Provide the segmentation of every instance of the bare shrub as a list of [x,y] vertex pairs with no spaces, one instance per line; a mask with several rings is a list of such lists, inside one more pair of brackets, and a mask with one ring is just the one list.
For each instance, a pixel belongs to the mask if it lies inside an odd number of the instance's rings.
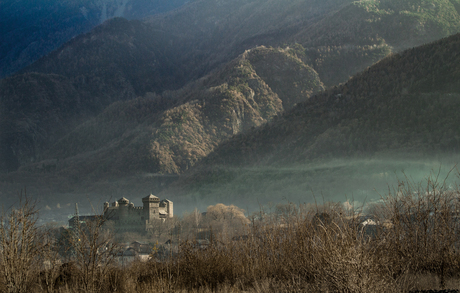
[[38,278],[38,284],[40,289],[44,292],[54,292],[56,288],[56,280],[60,274],[59,268],[62,262],[61,257],[59,253],[59,244],[58,239],[60,234],[64,228],[59,228],[51,224],[38,227],[38,232],[42,240],[41,251],[41,260],[39,268],[40,270]]
[[454,190],[448,188],[445,180],[440,182],[437,176],[430,176],[425,183],[415,183],[408,179],[399,182],[398,186],[384,200],[380,212],[380,218],[388,223],[385,235],[386,241],[386,249],[392,252],[389,259],[392,265],[391,269],[395,277],[405,270],[409,270],[413,274],[421,274],[432,273],[437,275],[440,281],[440,288],[446,288],[446,279],[460,274],[460,257],[459,252],[460,244],[459,223],[460,201],[460,193],[458,189]]

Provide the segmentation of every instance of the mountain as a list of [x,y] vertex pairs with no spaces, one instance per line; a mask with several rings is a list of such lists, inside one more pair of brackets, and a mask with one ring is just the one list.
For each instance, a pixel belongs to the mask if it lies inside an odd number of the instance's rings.
[[[1,122],[0,142],[2,151],[2,162],[0,166],[3,172],[15,170],[20,166],[44,159],[43,152],[59,139],[61,135],[72,130],[76,125],[95,116],[111,103],[121,100],[133,99],[151,92],[159,94],[163,91],[177,89],[215,70],[233,58],[231,54],[217,50],[218,40],[212,42],[206,48],[206,41],[201,38],[171,32],[170,27],[174,27],[177,18],[170,19],[170,15],[180,15],[184,10],[190,15],[196,2],[192,2],[187,5],[188,9],[182,10],[162,16],[170,22],[166,28],[138,21],[115,18],[107,21],[90,32],[74,38],[50,54],[12,76],[0,81],[0,90],[2,109],[5,118]],[[43,100],[49,109],[45,112],[31,103],[36,99]],[[333,8],[331,3],[325,2],[325,9],[320,4],[314,13],[325,13]],[[233,5],[236,14],[247,13],[256,6],[246,7],[239,12],[239,7]],[[29,82],[31,74],[40,74],[41,82]],[[56,87],[62,92],[72,92],[72,96],[60,95],[53,92]],[[66,104],[72,104],[72,113],[60,108]],[[55,103],[57,97],[68,100]],[[56,84],[52,87],[45,87],[41,84]],[[59,124],[55,126],[46,121],[55,121]],[[260,11],[257,19],[261,19],[264,11]],[[228,35],[232,32],[226,33],[222,31],[219,35]],[[54,117],[54,113],[67,113]],[[233,21],[225,27],[232,28]],[[34,117],[27,120],[22,117]],[[37,131],[42,134],[36,136]],[[51,92],[46,93],[45,88]]]
[[[395,50],[445,36],[458,30],[459,23],[456,0],[448,1],[440,0],[430,4],[416,5],[416,1],[398,2],[391,0],[376,2],[354,2],[342,0],[318,1],[314,0],[282,2],[278,0],[230,1],[201,0],[191,2],[172,12],[150,18],[145,22],[116,18],[108,21],[89,32],[74,38],[50,54],[24,69],[19,74],[0,81],[4,116],[0,141],[3,154],[2,170],[11,171],[24,164],[41,160],[45,150],[64,134],[80,123],[96,115],[111,103],[136,98],[150,92],[159,94],[163,91],[177,89],[219,68],[258,42],[275,45],[282,45],[319,74],[321,81],[328,87],[347,80],[352,74],[369,66]],[[37,99],[36,93],[40,93],[40,98],[47,102],[48,112],[41,111],[41,107],[30,106],[32,100]],[[31,74],[40,74],[40,83],[30,81]],[[71,103],[72,113],[60,107]],[[57,94],[54,88],[59,88],[61,93],[72,92],[69,96]],[[60,121],[56,128],[48,121]],[[54,102],[58,96],[68,101]],[[404,37],[393,37],[394,30]],[[278,92],[283,91],[287,93],[291,90],[278,88]],[[4,101],[16,101],[15,106]],[[56,86],[45,88],[44,83]],[[34,117],[25,121],[24,117]]]
[[[335,144],[344,145],[342,137],[351,138],[341,152],[349,157],[371,154],[373,144],[352,134],[363,125],[333,128],[328,116],[342,118],[349,113],[344,110],[322,115],[317,113],[312,125],[293,119],[292,126],[282,113],[309,98],[314,93],[326,87],[332,87],[324,95],[334,93],[339,98],[347,95],[333,88],[391,53],[458,32],[458,0],[432,2],[409,0],[360,1],[276,0],[231,1],[197,0],[187,4],[174,11],[142,21],[116,18],[107,21],[88,32],[72,39],[51,53],[13,75],[0,81],[0,171],[9,173],[1,176],[2,190],[16,190],[24,185],[36,187],[31,192],[47,198],[69,198],[76,194],[121,195],[125,192],[153,192],[149,186],[164,190],[170,179],[193,167],[204,158],[223,165],[227,160],[236,163],[231,167],[241,172],[238,158],[215,156],[230,143],[234,134],[249,132],[256,140],[265,122],[282,123],[274,131],[273,139],[284,141],[277,147],[281,153],[272,152],[270,139],[254,145],[249,138],[237,147],[249,152],[245,162],[273,166],[276,176],[261,172],[265,187],[252,191],[259,193],[269,187],[274,191],[286,185],[296,188],[296,182],[276,186],[277,162],[289,164],[335,159],[328,152]],[[197,184],[190,188],[202,197],[203,182],[214,182],[212,176],[203,181],[184,176]],[[225,174],[242,178],[251,173],[213,172],[218,177],[227,180]],[[429,82],[423,75],[414,75],[412,82],[425,87]],[[360,110],[366,121],[380,116]],[[322,138],[311,146],[310,133]],[[234,194],[249,194],[242,183],[242,190]],[[296,130],[304,129],[308,140]],[[220,194],[227,194],[235,188],[229,183],[229,190]],[[334,169],[340,171],[345,164]]]
[[65,0],[58,1],[30,0],[5,0],[0,2],[0,78],[7,76],[25,67],[34,61],[56,49],[61,45],[79,34],[87,32],[94,27],[113,17],[123,17],[129,19],[140,19],[155,14],[172,10],[184,4],[186,0],[170,0],[166,1],[156,0],[81,0],[77,1]]
[[183,172],[207,155],[221,142],[236,134],[264,124],[283,111],[308,98],[313,94],[325,90],[316,72],[286,50],[262,47],[247,51],[221,69],[197,81],[178,91],[168,91],[160,95],[149,94],[141,98],[113,103],[100,114],[80,125],[60,139],[42,155],[42,159],[53,162],[52,167],[45,167],[43,163],[29,164],[20,171],[41,173],[51,168],[59,175],[96,178],[144,173],[177,174]]
[[314,96],[266,124],[251,131],[237,135],[219,145],[216,149],[163,194],[174,194],[179,198],[200,201],[211,197],[215,200],[234,201],[245,199],[253,203],[259,200],[266,202],[283,196],[290,201],[312,201],[311,191],[319,193],[324,190],[323,199],[344,198],[345,194],[352,195],[358,201],[377,196],[372,190],[378,186],[385,192],[385,185],[394,181],[395,174],[403,169],[410,177],[417,178],[422,172],[430,172],[430,168],[437,170],[442,163],[449,169],[459,160],[460,134],[457,126],[460,122],[457,109],[460,105],[460,87],[458,81],[460,77],[460,33],[438,41],[391,55],[355,76],[346,83]]

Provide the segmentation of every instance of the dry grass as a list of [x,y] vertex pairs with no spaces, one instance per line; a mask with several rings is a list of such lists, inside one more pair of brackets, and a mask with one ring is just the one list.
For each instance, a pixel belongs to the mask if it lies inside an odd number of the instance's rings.
[[[330,205],[305,209],[294,207],[285,210],[286,214],[278,216],[276,220],[254,220],[246,232],[247,238],[238,241],[213,239],[207,248],[197,248],[195,241],[181,242],[177,255],[161,262],[152,261],[147,263],[135,262],[123,269],[110,262],[103,261],[92,267],[91,278],[82,279],[85,274],[84,262],[80,260],[46,269],[39,266],[30,266],[26,275],[34,280],[25,285],[28,292],[233,292],[406,292],[413,290],[436,289],[460,289],[460,238],[458,217],[460,190],[446,188],[445,184],[432,177],[422,184],[416,184],[408,180],[403,181],[383,198],[381,203],[372,207],[373,219],[380,225],[364,226],[360,224],[364,219],[354,210],[346,210],[340,205]],[[2,291],[25,292],[22,288],[11,290],[10,272],[3,257],[0,286]],[[2,233],[7,233],[14,223],[2,227]],[[25,270],[22,263],[18,263],[18,268]]]

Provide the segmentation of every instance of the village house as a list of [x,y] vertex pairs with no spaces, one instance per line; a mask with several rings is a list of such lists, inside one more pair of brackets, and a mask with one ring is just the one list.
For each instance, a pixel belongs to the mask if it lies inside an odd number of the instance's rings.
[[145,262],[151,259],[151,256],[153,252],[153,246],[146,244],[141,243],[137,241],[133,241],[130,245],[123,247],[121,251],[116,255],[116,259],[117,263],[123,266],[127,265],[132,262],[136,260],[140,261]]

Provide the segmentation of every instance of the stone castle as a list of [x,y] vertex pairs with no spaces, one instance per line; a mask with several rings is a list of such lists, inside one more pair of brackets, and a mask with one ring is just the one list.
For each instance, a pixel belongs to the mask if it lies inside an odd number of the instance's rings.
[[115,231],[120,232],[144,232],[150,230],[155,229],[155,226],[169,218],[173,218],[173,202],[167,199],[161,200],[157,197],[151,194],[141,199],[144,206],[137,207],[127,199],[123,197],[117,201],[113,202],[111,206],[108,202],[104,202],[104,217],[110,222],[114,224]]

